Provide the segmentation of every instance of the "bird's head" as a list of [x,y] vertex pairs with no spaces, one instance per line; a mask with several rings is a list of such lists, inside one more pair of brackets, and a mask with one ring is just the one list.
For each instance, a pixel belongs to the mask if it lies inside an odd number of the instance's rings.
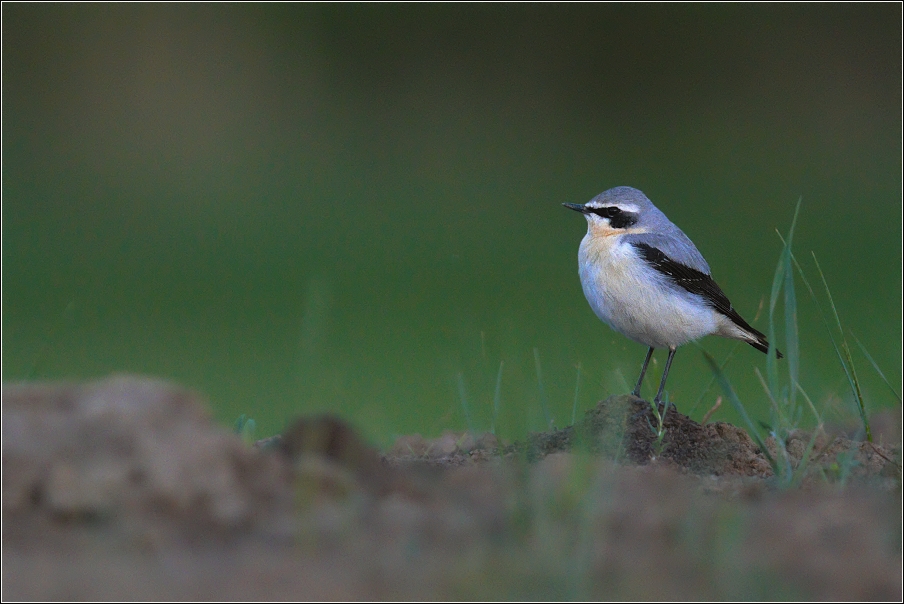
[[588,221],[588,233],[593,236],[612,236],[631,233],[647,233],[655,225],[655,221],[661,214],[647,197],[639,190],[629,187],[615,187],[604,192],[584,204],[563,203],[565,207],[582,213]]

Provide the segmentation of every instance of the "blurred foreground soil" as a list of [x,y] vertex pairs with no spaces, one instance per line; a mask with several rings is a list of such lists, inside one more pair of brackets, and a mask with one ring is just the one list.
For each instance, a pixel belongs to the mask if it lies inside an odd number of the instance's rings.
[[840,435],[794,433],[784,443],[766,442],[770,455],[792,472],[776,478],[767,457],[744,431],[724,423],[701,425],[670,409],[663,448],[652,440],[650,405],[627,395],[600,402],[576,426],[533,435],[525,442],[502,446],[490,435],[448,433],[435,440],[407,435],[385,454],[373,448],[337,417],[300,418],[285,434],[250,446],[212,421],[199,395],[164,382],[129,375],[85,384],[10,384],[3,387],[2,510],[3,600],[564,600],[728,600],[793,599],[900,601],[902,595],[901,452],[898,436],[893,446],[857,442]]

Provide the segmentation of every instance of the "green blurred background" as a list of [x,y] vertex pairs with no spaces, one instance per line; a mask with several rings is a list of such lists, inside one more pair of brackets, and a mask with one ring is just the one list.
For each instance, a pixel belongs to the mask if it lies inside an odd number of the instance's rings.
[[[861,340],[893,385],[901,382],[901,5],[53,5],[3,4],[2,380],[87,378],[126,371],[166,377],[204,392],[224,424],[244,413],[257,420],[258,436],[277,433],[295,413],[329,409],[349,418],[384,445],[400,433],[465,429],[464,397],[475,429],[489,429],[498,370],[503,362],[497,430],[510,439],[544,427],[544,400],[558,427],[570,423],[576,387],[579,413],[607,394],[629,391],[646,349],[609,330],[590,311],[579,285],[576,254],[586,223],[560,203],[582,203],[613,185],[639,187],[695,241],[740,314],[765,332],[772,275],[799,196],[803,201],[794,248],[814,284],[820,283],[809,252],[819,256],[843,324]],[[847,382],[812,299],[798,280],[802,385],[831,418],[854,414]],[[668,381],[672,400],[699,420],[719,394],[698,348],[681,348]],[[765,370],[765,356],[744,345],[735,351],[726,371],[757,419],[770,413],[754,369]],[[852,343],[868,403],[873,410],[897,404],[859,349]],[[733,342],[709,337],[700,343],[721,361],[736,347]],[[652,395],[665,357],[661,352],[644,394]],[[727,404],[713,418],[738,422]]]

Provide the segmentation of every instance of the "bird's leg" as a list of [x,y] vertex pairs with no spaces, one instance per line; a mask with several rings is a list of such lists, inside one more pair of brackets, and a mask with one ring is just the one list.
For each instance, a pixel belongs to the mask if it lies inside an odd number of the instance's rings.
[[654,350],[654,348],[650,347],[647,354],[644,362],[642,368],[640,375],[635,388],[632,393],[633,396],[640,397],[641,387],[648,365]]
[[676,348],[670,347],[668,357],[664,369],[659,389],[654,399],[654,402],[657,406],[661,404],[661,400],[670,366],[676,351]]

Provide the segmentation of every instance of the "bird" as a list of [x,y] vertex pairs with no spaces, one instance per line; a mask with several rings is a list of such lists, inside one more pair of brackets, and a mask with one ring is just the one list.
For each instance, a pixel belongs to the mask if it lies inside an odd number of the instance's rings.
[[[565,207],[583,214],[589,226],[579,248],[579,276],[585,296],[595,314],[614,330],[649,348],[632,395],[638,397],[654,348],[667,348],[668,355],[654,403],[660,407],[669,370],[678,347],[708,335],[715,335],[743,341],[768,355],[770,346],[765,335],[749,325],[736,311],[727,297],[711,276],[709,265],[687,235],[667,218],[640,190],[625,185],[606,190],[584,204],[564,203]],[[782,353],[775,348],[776,358],[782,358]]]

